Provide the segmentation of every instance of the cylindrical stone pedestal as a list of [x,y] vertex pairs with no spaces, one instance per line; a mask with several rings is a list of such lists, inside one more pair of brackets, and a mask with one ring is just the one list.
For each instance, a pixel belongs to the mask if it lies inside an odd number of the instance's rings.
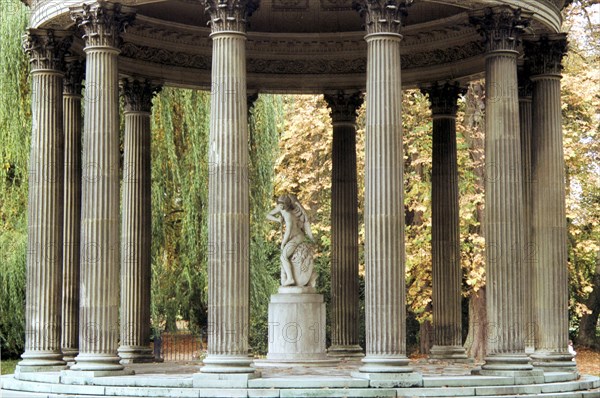
[[325,344],[326,310],[323,295],[317,294],[315,289],[311,287],[280,287],[279,293],[271,296],[268,319],[269,331],[268,352],[266,361],[262,361],[260,365],[285,365],[290,366],[297,365],[306,366],[331,365],[338,362],[327,357]]
[[29,164],[28,230],[25,318],[25,351],[17,368],[17,373],[29,371],[49,371],[63,368],[65,363],[62,359],[61,346],[62,247],[64,138],[63,127],[63,58],[66,50],[70,44],[70,40],[51,31],[30,29],[25,39],[24,47],[31,60],[32,94],[32,134]]
[[123,92],[125,100],[125,114],[124,160],[122,193],[121,276],[121,341],[118,351],[122,364],[129,363],[152,362],[154,357],[150,344],[150,339],[151,241],[151,187],[150,118],[151,102],[154,89],[148,82],[143,83],[125,80],[123,84]]
[[358,250],[358,210],[356,144],[356,111],[362,102],[360,93],[349,94],[340,93],[336,95],[326,95],[325,98],[330,106],[333,126],[331,216],[331,319],[331,345],[328,349],[328,355],[338,357],[363,357],[363,351],[359,344],[359,295],[358,272],[359,259]]
[[80,229],[81,207],[81,152],[82,118],[81,109],[83,69],[83,63],[76,57],[68,57],[63,95],[65,147],[64,184],[63,279],[62,310],[62,325],[61,348],[66,362],[72,365],[79,350],[79,298],[80,260]]
[[533,208],[533,233],[536,251],[536,259],[534,267],[534,283],[536,318],[538,324],[535,352],[531,356],[535,367],[548,371],[577,371],[572,355],[568,351],[568,303],[567,228],[565,209],[565,175],[562,136],[561,97],[561,60],[566,51],[566,39],[564,35],[559,35],[551,40],[545,37],[538,41],[527,43],[533,89],[533,121],[532,152]]
[[462,311],[461,300],[462,272],[460,262],[459,202],[458,191],[458,175],[456,137],[456,117],[458,96],[462,91],[459,86],[448,83],[442,86],[436,85],[423,91],[429,95],[433,119],[432,182],[432,261],[433,313],[434,341],[429,357],[435,359],[466,361],[467,357],[462,344]]

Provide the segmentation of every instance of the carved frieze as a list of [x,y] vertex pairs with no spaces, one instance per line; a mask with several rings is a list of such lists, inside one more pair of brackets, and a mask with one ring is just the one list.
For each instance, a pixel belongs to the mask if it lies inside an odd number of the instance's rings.
[[521,41],[520,37],[524,30],[529,24],[529,13],[523,13],[521,9],[515,9],[505,6],[501,7],[484,9],[482,13],[474,13],[469,17],[472,24],[476,25],[486,44],[487,51],[517,51]]
[[76,23],[83,33],[83,38],[87,47],[95,47],[95,46],[119,48],[121,43],[121,34],[125,29],[134,19],[135,15],[130,8],[123,7],[119,4],[109,3],[103,1],[99,1],[91,4],[83,4],[81,7],[71,8],[71,17]]
[[[270,74],[362,74],[366,72],[367,61],[365,56],[356,57],[353,53],[343,57],[336,58],[310,57],[301,60],[295,59],[260,58],[250,57],[247,61],[247,73]],[[206,70],[210,70],[211,60],[210,55],[194,54],[157,48],[129,43],[125,43],[120,54],[124,57],[164,65]],[[439,49],[425,52],[406,54],[402,55],[402,67],[406,69],[430,66],[451,63],[477,56],[484,52],[484,46],[479,42],[470,42],[463,45],[450,47],[444,50]]]
[[563,69],[562,60],[567,51],[568,46],[567,41],[566,34],[561,34],[554,37],[543,36],[536,40],[529,40],[524,42],[526,59],[527,65],[531,76],[551,74],[561,74]]
[[340,91],[335,94],[325,94],[324,97],[331,109],[332,122],[355,122],[357,116],[356,112],[360,107],[363,101],[363,96],[361,92],[350,92]]
[[204,0],[205,10],[210,17],[209,24],[213,33],[227,31],[246,32],[247,20],[258,7],[259,3],[258,0]]
[[353,7],[361,16],[364,20],[365,27],[367,34],[382,33],[394,33],[399,34],[402,26],[403,20],[407,15],[407,9],[413,0],[354,0]]
[[76,56],[69,56],[65,58],[65,74],[63,82],[63,93],[67,95],[81,95],[82,89],[82,83],[84,76],[85,72],[84,63],[80,57]]
[[31,70],[37,70],[42,69],[64,71],[64,58],[72,43],[72,36],[69,32],[37,29],[28,29],[23,38],[23,50],[30,58]]
[[121,90],[124,100],[125,112],[151,112],[152,104],[152,98],[161,90],[160,86],[153,84],[148,80],[141,81],[136,79],[123,79],[121,82]]

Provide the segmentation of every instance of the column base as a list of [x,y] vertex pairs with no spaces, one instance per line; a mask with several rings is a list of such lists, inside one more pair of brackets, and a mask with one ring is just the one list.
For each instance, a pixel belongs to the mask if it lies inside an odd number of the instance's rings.
[[79,350],[75,348],[76,349],[70,348],[62,348],[63,359],[67,364],[67,366],[72,366],[75,362],[75,357],[79,354]]
[[358,345],[331,345],[327,350],[327,355],[332,357],[347,358],[360,358],[364,357],[363,349]]
[[358,370],[362,373],[395,373],[399,374],[404,373],[413,373],[413,368],[409,366],[409,360],[405,355],[393,356],[380,356],[368,355],[361,360],[363,364]]
[[200,373],[217,374],[253,374],[257,371],[253,366],[253,358],[241,355],[219,355],[209,354],[203,361],[204,366],[200,368]]
[[577,372],[576,361],[575,363],[573,355],[567,352],[537,351],[530,355],[532,363],[535,369],[540,369],[546,372]]
[[364,372],[361,367],[360,372],[352,372],[351,376],[355,378],[369,380],[369,386],[373,388],[400,388],[419,387],[423,386],[423,378],[421,374],[416,372],[399,372],[401,373],[393,372]]
[[542,370],[533,369],[529,357],[524,354],[498,354],[485,357],[485,363],[480,370],[474,370],[472,373],[476,375],[505,377],[514,377],[514,384],[537,384],[544,383],[544,374]]
[[29,372],[52,371],[50,368],[66,368],[66,362],[62,359],[63,355],[60,351],[27,351],[21,355],[22,359],[17,365],[21,370],[23,372]]
[[125,367],[119,363],[121,359],[120,356],[108,354],[86,353],[80,353],[75,359],[76,363],[70,369],[75,371],[106,372],[122,371]]
[[150,347],[142,346],[121,346],[118,350],[118,354],[121,359],[120,362],[121,364],[142,363],[150,363],[155,362],[153,351]]
[[450,346],[434,345],[430,351],[429,357],[430,359],[468,363],[473,362],[466,354],[464,347],[460,346]]

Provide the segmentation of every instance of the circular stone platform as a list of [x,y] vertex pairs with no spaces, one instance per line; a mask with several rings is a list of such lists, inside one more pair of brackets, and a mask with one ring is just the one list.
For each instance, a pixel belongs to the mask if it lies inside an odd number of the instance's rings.
[[513,377],[472,376],[468,365],[438,362],[431,364],[423,362],[411,363],[423,376],[423,386],[414,388],[369,388],[369,381],[349,376],[360,366],[360,361],[341,361],[339,366],[328,368],[301,367],[270,369],[263,369],[260,377],[248,380],[225,380],[216,378],[212,380],[193,378],[198,371],[198,364],[188,363],[137,364],[130,366],[137,374],[131,376],[75,378],[60,372],[34,373],[21,374],[17,380],[13,375],[1,376],[0,381],[0,396],[5,397],[74,397],[109,396],[132,397],[405,397],[478,396],[487,397],[498,396],[509,397],[524,396],[590,398],[600,396],[600,378],[595,376],[580,376],[564,372],[545,373],[543,384],[516,384]]

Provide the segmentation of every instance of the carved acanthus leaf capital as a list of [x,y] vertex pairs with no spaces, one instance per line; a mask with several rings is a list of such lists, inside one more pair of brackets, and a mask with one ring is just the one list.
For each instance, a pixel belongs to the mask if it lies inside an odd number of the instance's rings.
[[121,91],[123,95],[125,108],[125,112],[151,112],[152,106],[152,98],[161,91],[161,86],[154,84],[148,80],[142,81],[135,79],[123,79],[121,82]]
[[23,37],[23,50],[30,58],[31,70],[41,70],[39,69],[62,71],[64,70],[64,58],[72,43],[72,35],[70,32],[38,29],[28,29],[26,33]]
[[563,57],[567,53],[568,45],[566,34],[554,35],[551,39],[547,36],[543,36],[537,40],[529,40],[524,43],[527,66],[530,72],[530,76],[549,75],[560,75],[563,69],[562,62]]
[[348,122],[355,123],[357,115],[357,111],[363,103],[363,96],[361,92],[356,92],[348,93],[340,90],[337,94],[326,94],[323,96],[331,109],[331,115],[333,123],[340,122]]
[[209,24],[213,33],[227,31],[240,32],[245,33],[247,27],[248,19],[258,8],[259,4],[259,0],[203,0],[205,5],[205,11],[209,14],[210,18]]
[[528,65],[524,64],[525,65],[519,65],[517,70],[518,90],[519,99],[531,99],[532,95],[532,83],[530,79],[530,71]]
[[99,1],[91,4],[84,4],[79,7],[71,8],[71,17],[82,31],[86,47],[108,47],[119,48],[121,44],[121,34],[125,29],[135,18],[135,14],[132,9],[128,7],[124,7],[119,4],[109,3],[103,1]]
[[82,89],[82,82],[84,77],[85,71],[84,62],[80,57],[76,56],[67,56],[65,59],[65,76],[63,82],[63,93],[67,95],[81,95]]
[[365,28],[368,34],[381,33],[392,33],[399,34],[403,23],[407,15],[407,8],[411,5],[413,0],[353,0],[353,7],[364,19]]
[[479,32],[484,38],[488,52],[499,51],[517,51],[521,41],[520,37],[524,30],[529,26],[530,18],[529,13],[525,13],[520,9],[514,9],[507,6],[492,8],[487,8],[470,16],[470,22],[478,27]]
[[447,82],[441,86],[437,83],[428,87],[422,87],[421,90],[423,93],[428,95],[430,102],[430,106],[433,116],[442,115],[455,116],[458,110],[458,97],[466,93],[466,88],[460,86],[458,82],[451,83]]

